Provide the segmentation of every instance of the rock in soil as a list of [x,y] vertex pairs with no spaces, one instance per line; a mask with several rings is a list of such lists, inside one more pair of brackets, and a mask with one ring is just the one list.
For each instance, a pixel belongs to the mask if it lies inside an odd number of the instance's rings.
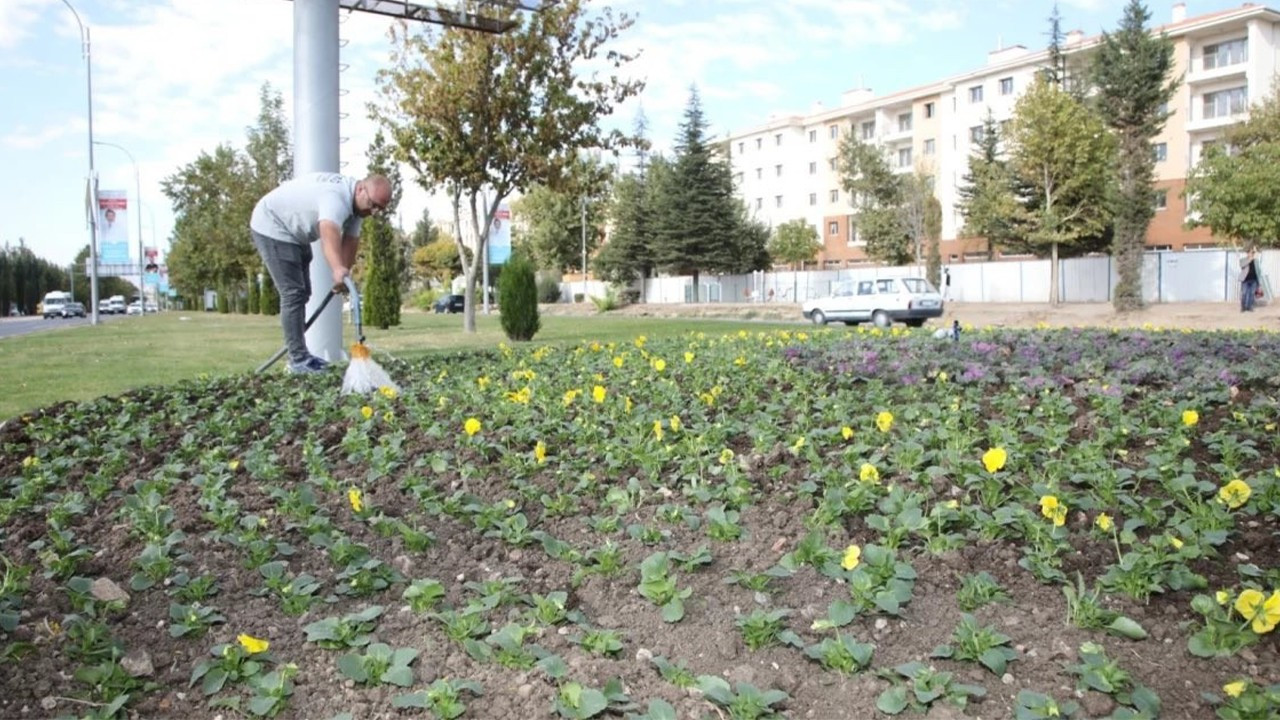
[[150,655],[146,650],[136,649],[127,653],[120,661],[120,666],[132,677],[151,677],[154,673],[154,669]]
[[1080,701],[1081,707],[1084,711],[1085,715],[1090,718],[1102,718],[1109,717],[1116,707],[1116,703],[1110,695],[1091,691],[1085,693]]
[[91,595],[97,600],[103,602],[110,602],[121,601],[127,604],[130,599],[130,595],[111,579],[104,577],[100,577],[93,581],[90,588]]

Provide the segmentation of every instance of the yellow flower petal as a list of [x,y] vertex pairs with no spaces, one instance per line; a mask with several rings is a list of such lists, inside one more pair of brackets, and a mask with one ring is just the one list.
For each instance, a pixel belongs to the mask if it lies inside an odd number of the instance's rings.
[[1181,416],[1181,420],[1184,426],[1189,427],[1196,425],[1199,420],[1198,412],[1194,410],[1184,410]]
[[892,427],[894,422],[894,418],[893,414],[887,411],[882,411],[877,414],[875,422],[877,427],[881,432],[885,433],[889,432]]
[[1104,532],[1109,532],[1114,528],[1114,523],[1111,517],[1105,513],[1100,513],[1095,520],[1095,525]]
[[348,490],[348,500],[353,510],[358,513],[362,511],[364,507],[362,491],[358,488],[353,487]]
[[1247,686],[1247,682],[1242,680],[1225,684],[1222,689],[1225,694],[1233,698],[1239,697]]
[[481,422],[473,417],[467,419],[464,423],[464,432],[469,436],[473,436],[481,430]]
[[860,562],[861,548],[856,545],[849,545],[844,552],[841,563],[841,567],[846,570],[852,570],[857,567]]
[[267,640],[256,638],[246,634],[240,634],[237,638],[240,645],[251,655],[265,652],[269,647],[269,643]]
[[986,470],[990,473],[995,473],[1005,466],[1007,459],[1007,452],[1002,448],[996,447],[987,450],[982,456],[982,462]]
[[1260,607],[1264,601],[1264,597],[1262,593],[1255,589],[1250,588],[1241,592],[1234,603],[1235,610],[1246,620],[1252,620],[1257,614]]

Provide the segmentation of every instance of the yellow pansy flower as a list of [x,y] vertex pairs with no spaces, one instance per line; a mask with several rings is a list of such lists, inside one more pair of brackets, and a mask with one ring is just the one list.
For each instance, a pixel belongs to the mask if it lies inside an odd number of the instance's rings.
[[238,459],[234,459],[228,462],[228,469],[234,472],[238,469],[240,465],[240,461]]
[[720,464],[728,465],[734,458],[735,454],[733,450],[729,448],[725,448],[720,452],[719,459]]
[[394,413],[390,410],[386,410],[382,416],[383,420],[387,423],[391,423],[394,418]]
[[390,386],[381,386],[378,390],[380,394],[389,399],[395,399],[398,393],[397,393],[396,389]]
[[575,389],[566,390],[563,396],[563,403],[566,407],[572,404],[580,393],[581,390]]
[[660,420],[655,420],[653,424],[653,433],[655,437],[658,441],[662,441],[664,435],[662,421]]
[[23,459],[22,464],[22,468],[27,469],[33,468],[39,466],[40,462],[38,458],[34,456],[28,456]]
[[1106,513],[1100,513],[1095,520],[1095,524],[1097,527],[1105,532],[1110,532],[1114,527],[1114,523],[1111,517]]
[[1170,543],[1175,550],[1179,550],[1184,546],[1184,542],[1176,536],[1170,535],[1169,538]]
[[1271,596],[1264,599],[1263,593],[1255,589],[1250,588],[1242,591],[1236,600],[1234,607],[1244,619],[1251,620],[1251,629],[1258,634],[1264,634],[1273,630],[1280,621],[1280,591],[1274,591]]
[[955,510],[959,508],[959,501],[955,499],[950,499],[943,503],[946,508]]
[[877,468],[872,464],[868,463],[864,463],[860,466],[859,475],[859,481],[866,483],[878,483],[880,480],[880,475]]
[[592,396],[595,403],[603,403],[606,397],[607,391],[603,386],[595,385],[592,391]]
[[256,638],[247,634],[240,634],[237,638],[240,645],[251,655],[265,652],[269,647],[269,641]]
[[529,404],[531,397],[531,390],[526,386],[517,391],[510,391],[506,393],[506,398],[513,403],[522,404]]
[[1251,495],[1251,488],[1246,481],[1236,478],[1225,485],[1219,490],[1218,499],[1232,509],[1238,508],[1245,504]]
[[686,351],[684,354],[684,359],[687,364],[692,363],[695,357],[693,352]]
[[744,366],[748,363],[747,362],[744,356],[737,356],[734,361],[734,365],[739,367]]
[[1222,688],[1224,693],[1230,697],[1235,698],[1240,696],[1247,686],[1247,682],[1242,680],[1226,683]]
[[463,427],[465,433],[469,436],[473,436],[481,430],[481,422],[476,418],[473,417],[466,420]]
[[852,437],[854,433],[852,428],[848,426],[843,426],[841,429],[841,435],[844,440],[848,440]]
[[844,552],[841,562],[841,567],[846,570],[852,570],[856,568],[860,562],[861,550],[858,545],[849,545]]
[[629,413],[631,412],[633,405],[631,398],[627,395],[624,399],[624,412]]
[[1046,517],[1050,519],[1055,527],[1060,527],[1064,525],[1067,513],[1067,509],[1066,505],[1062,503],[1054,495],[1047,495],[1041,497],[1039,502],[1042,514]]
[[362,407],[360,411],[363,419],[368,420],[371,418],[374,412],[372,407],[366,405]]
[[535,444],[534,453],[535,461],[539,464],[545,463],[547,450],[544,442],[540,440]]
[[1184,426],[1189,427],[1196,425],[1199,420],[1199,413],[1195,410],[1184,410],[1181,415],[1181,421]]
[[937,375],[937,381],[940,383],[945,383],[949,380],[949,375],[944,371],[939,371]]
[[666,363],[664,359],[660,358],[657,358],[653,361],[652,366],[656,372],[663,372],[666,367]]
[[1003,448],[995,447],[987,450],[982,456],[982,462],[984,466],[989,473],[995,473],[1005,466],[1007,459],[1007,453]]
[[1215,594],[1215,599],[1218,604],[1222,606],[1227,605],[1230,600],[1230,594],[1224,590],[1218,590]]
[[616,368],[622,368],[625,359],[621,356],[615,356],[612,361]]
[[476,378],[476,382],[480,390],[486,389],[491,382],[489,376],[481,376]]
[[359,513],[364,509],[363,494],[359,488],[353,487],[349,489],[347,494],[348,500],[354,512]]
[[640,335],[635,339],[634,343],[637,348],[643,348],[647,340],[646,336]]
[[886,433],[890,431],[894,422],[894,417],[892,413],[887,411],[882,411],[877,414],[875,422],[876,426],[881,432]]

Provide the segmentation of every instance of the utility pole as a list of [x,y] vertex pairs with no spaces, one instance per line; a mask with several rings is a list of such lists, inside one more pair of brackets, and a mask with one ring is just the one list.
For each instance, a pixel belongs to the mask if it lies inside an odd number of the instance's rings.
[[587,234],[586,217],[586,195],[580,197],[581,221],[582,264],[582,292],[583,302],[587,302],[587,255],[586,238]]

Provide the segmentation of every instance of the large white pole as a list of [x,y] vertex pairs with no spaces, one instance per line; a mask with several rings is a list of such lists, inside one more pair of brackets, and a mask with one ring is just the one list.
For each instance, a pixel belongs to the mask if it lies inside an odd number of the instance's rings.
[[74,15],[81,32],[82,51],[86,66],[87,94],[88,146],[89,175],[87,185],[90,205],[89,212],[90,265],[88,276],[90,287],[90,304],[89,313],[90,323],[96,326],[99,322],[98,303],[98,263],[96,237],[96,218],[99,211],[97,204],[97,189],[95,179],[92,98],[91,47],[89,28],[84,25],[74,7],[66,0],[61,0]]
[[[294,0],[294,173],[339,172],[339,0]],[[340,303],[332,302],[306,333],[307,344],[311,353],[325,360],[334,361],[345,358],[342,340],[342,309]],[[317,242],[313,247],[313,259],[310,269],[312,295],[305,309],[309,318],[333,287],[332,272]]]

